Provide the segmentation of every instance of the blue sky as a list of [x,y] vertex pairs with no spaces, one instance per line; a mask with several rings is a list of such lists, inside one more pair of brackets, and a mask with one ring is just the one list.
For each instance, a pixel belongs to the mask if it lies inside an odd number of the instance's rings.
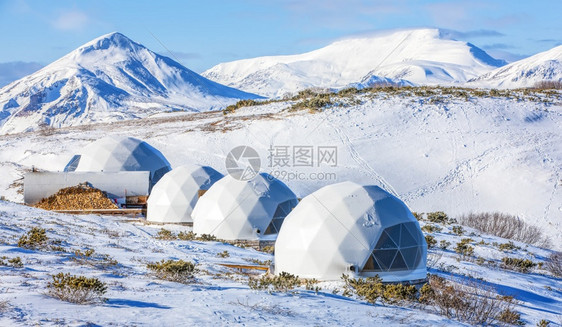
[[418,27],[438,27],[455,31],[456,38],[470,42],[482,48],[495,57],[512,61],[562,44],[562,0],[443,1],[397,0],[392,1],[362,0],[246,0],[165,1],[123,0],[70,1],[0,0],[0,86],[37,69],[53,61],[92,39],[113,31],[118,31],[156,52],[170,56],[168,52],[156,39],[160,40],[183,65],[198,72],[202,72],[218,63],[257,56],[300,53],[322,47],[340,38],[387,29]]

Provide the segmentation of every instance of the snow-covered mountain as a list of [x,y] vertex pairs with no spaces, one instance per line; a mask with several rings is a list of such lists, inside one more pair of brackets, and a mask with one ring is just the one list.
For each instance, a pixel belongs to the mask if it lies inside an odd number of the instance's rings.
[[501,67],[469,81],[468,85],[501,88],[509,88],[532,87],[538,82],[545,81],[562,81],[562,45],[552,49],[512,63],[503,67]]
[[388,32],[367,37],[360,37],[338,41],[318,50],[298,55],[259,57],[220,64],[206,71],[202,75],[223,84],[265,96],[280,96],[288,92],[294,92],[305,88],[316,87],[338,88],[365,81],[388,78],[400,84],[405,80],[415,84],[443,84],[462,83],[504,65],[504,61],[492,58],[487,53],[471,44],[451,39],[446,31],[435,29],[413,29]]
[[211,81],[186,68],[168,57],[159,55],[119,33],[111,33],[93,40],[33,74],[12,83],[0,89],[0,133],[4,133],[32,130],[39,125],[58,127],[104,121],[112,121],[143,117],[153,113],[172,110],[202,111],[225,106],[239,99],[256,98],[253,94],[246,93]]

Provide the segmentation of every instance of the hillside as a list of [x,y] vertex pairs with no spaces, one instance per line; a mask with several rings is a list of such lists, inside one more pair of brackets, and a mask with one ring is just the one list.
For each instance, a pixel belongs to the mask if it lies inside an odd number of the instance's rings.
[[537,82],[548,81],[562,82],[562,45],[548,50],[499,68],[473,79],[471,79],[467,85],[472,86],[479,86],[501,88],[518,88],[533,87]]
[[[329,100],[311,94],[307,103],[325,105],[319,110],[289,110],[294,104],[304,102],[303,98],[237,109],[234,113],[211,112],[194,114],[171,113],[141,120],[80,126],[0,137],[0,194],[11,200],[22,201],[20,176],[33,166],[40,169],[61,171],[73,155],[92,141],[107,135],[128,135],[145,140],[162,152],[173,167],[190,163],[209,165],[225,174],[225,156],[234,146],[249,145],[261,155],[261,169],[281,178],[301,198],[325,185],[347,180],[365,184],[379,185],[399,196],[414,211],[423,212],[443,210],[452,215],[474,212],[499,211],[519,216],[530,224],[541,228],[553,241],[553,246],[561,247],[559,236],[562,231],[562,201],[560,182],[562,176],[561,95],[547,93],[499,92],[457,89],[425,88],[402,88],[327,96]],[[318,152],[320,145],[337,149],[336,165],[314,163],[312,167],[275,166],[271,161],[271,151],[276,148],[292,150],[305,146]]]
[[208,80],[169,58],[157,54],[119,33],[110,33],[89,42],[35,73],[31,74],[0,89],[0,134],[34,130],[40,127],[59,127],[100,122],[107,122],[146,117],[155,113],[178,110],[195,112],[224,107],[240,99],[256,98],[257,96],[224,86]]
[[506,63],[501,60],[497,60],[491,57],[484,51],[469,43],[450,39],[443,31],[436,29],[412,29],[387,32],[369,36],[346,39],[335,42],[323,48],[302,54],[281,56],[260,57],[219,64],[203,73],[205,77],[226,85],[269,97],[277,97],[310,87],[331,88],[341,88],[350,84],[364,82],[374,77],[391,79],[399,83],[401,79],[414,84],[426,85],[462,83],[492,70]]

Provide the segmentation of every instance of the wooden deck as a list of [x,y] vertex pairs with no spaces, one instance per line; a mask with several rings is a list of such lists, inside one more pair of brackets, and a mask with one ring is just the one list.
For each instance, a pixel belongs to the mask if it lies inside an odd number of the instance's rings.
[[92,214],[115,215],[137,215],[142,214],[143,209],[138,208],[133,209],[96,209],[74,210],[53,210],[54,212],[79,215],[82,214]]

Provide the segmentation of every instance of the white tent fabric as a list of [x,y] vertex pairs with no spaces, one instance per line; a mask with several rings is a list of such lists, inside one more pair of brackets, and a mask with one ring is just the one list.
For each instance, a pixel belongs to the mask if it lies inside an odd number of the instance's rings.
[[406,205],[400,200],[377,186],[363,186],[350,182],[344,182],[324,187],[304,198],[299,204],[286,218],[275,245],[275,273],[288,272],[304,278],[315,278],[321,280],[339,280],[343,274],[368,277],[378,275],[386,282],[410,281],[426,279],[426,267],[427,245],[418,223]]
[[192,215],[194,222],[193,229],[196,234],[210,234],[224,240],[244,240],[275,239],[286,215],[297,205],[298,200],[294,193],[281,181],[268,174],[262,173],[247,181],[240,181],[228,175],[214,184],[198,201],[193,211]]
[[94,142],[86,146],[80,153],[72,158],[63,171],[70,172],[70,171],[85,172],[108,172],[131,171],[150,171],[150,183],[151,187],[164,175],[171,170],[171,166],[162,153],[144,141],[135,138],[122,136],[108,136]]
[[193,222],[191,215],[194,207],[198,200],[200,191],[208,190],[215,182],[221,179],[223,175],[211,167],[206,166],[184,165],[174,169],[162,177],[158,183],[153,188],[147,203],[147,220],[152,222],[171,223],[184,223]]

